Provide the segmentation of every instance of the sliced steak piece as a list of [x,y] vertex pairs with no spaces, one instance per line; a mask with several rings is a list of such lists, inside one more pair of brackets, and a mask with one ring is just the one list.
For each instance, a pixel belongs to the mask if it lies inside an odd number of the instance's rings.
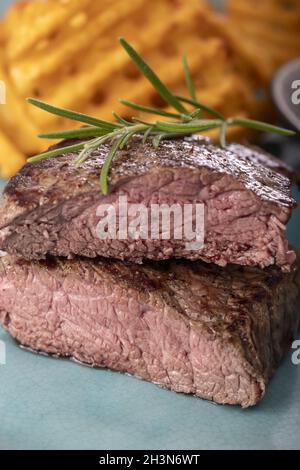
[[300,299],[299,292],[300,279],[298,262],[286,275],[275,267],[262,270],[255,267],[230,266],[222,268],[200,262],[174,261],[140,265],[128,264],[119,261],[98,259],[94,260],[82,259],[26,262],[6,256],[2,260],[0,272],[0,320],[5,329],[20,343],[36,350],[74,358],[82,362],[129,373],[175,391],[189,393],[220,403],[239,404],[245,407],[256,404],[264,395],[267,383],[283,354],[288,350],[298,328]]
[[[27,259],[44,259],[47,254],[66,257],[77,255],[92,257],[99,255],[140,262],[147,258],[157,260],[174,257],[178,258],[199,259],[223,266],[230,263],[265,266],[277,264],[287,271],[295,259],[295,253],[289,249],[285,236],[285,227],[295,203],[289,192],[290,180],[279,172],[268,168],[258,161],[257,152],[247,152],[237,145],[225,150],[220,149],[204,139],[190,138],[163,142],[156,151],[150,143],[143,145],[137,137],[123,151],[119,151],[114,160],[110,174],[110,194],[104,198],[99,189],[99,173],[109,148],[102,145],[79,169],[74,166],[74,154],[66,154],[34,164],[27,164],[6,186],[0,212],[0,249]],[[127,196],[128,203],[142,203],[149,209],[154,204],[180,205],[202,203],[205,209],[205,239],[203,248],[190,250],[186,245],[187,239],[160,239],[140,239],[129,238],[120,240],[117,224],[117,239],[99,239],[96,232],[101,216],[97,214],[97,209],[101,203],[118,207],[119,196]]]

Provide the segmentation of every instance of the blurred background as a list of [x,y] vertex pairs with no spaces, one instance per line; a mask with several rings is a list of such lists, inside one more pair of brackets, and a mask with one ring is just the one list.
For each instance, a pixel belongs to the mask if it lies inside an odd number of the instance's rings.
[[[118,36],[124,36],[153,67],[172,90],[179,94],[187,94],[181,64],[181,54],[186,53],[199,100],[231,117],[240,116],[275,122],[279,117],[271,99],[270,84],[275,72],[282,64],[300,56],[300,0],[231,0],[223,1],[189,0],[23,0],[17,1],[1,0],[0,59],[0,79],[6,86],[6,104],[0,104],[0,176],[7,179],[22,166],[27,157],[48,148],[50,142],[36,138],[39,132],[74,127],[74,123],[48,114],[25,103],[26,97],[32,96],[53,104],[112,120],[112,110],[128,119],[133,113],[118,102],[119,98],[166,109],[164,102],[154,93],[153,89],[137,71],[126,54],[118,44]],[[263,145],[294,165],[299,150],[297,139],[286,139],[264,137]],[[230,128],[229,139],[257,142],[258,137],[253,131]]]

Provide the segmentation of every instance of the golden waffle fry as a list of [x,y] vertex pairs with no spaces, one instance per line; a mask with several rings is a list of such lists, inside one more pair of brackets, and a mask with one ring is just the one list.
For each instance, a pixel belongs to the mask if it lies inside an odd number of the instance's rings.
[[8,77],[1,57],[0,58],[0,80],[5,84],[6,94],[6,102],[0,105],[0,127],[5,131],[7,135],[14,143],[22,153],[29,155],[42,151],[47,143],[42,141],[37,137],[38,129],[29,118],[27,111],[28,105],[16,95]]
[[0,128],[0,150],[1,148],[0,157],[0,175],[4,178],[8,178],[12,176],[24,163],[25,158],[23,154],[16,148],[12,142]]
[[[15,91],[7,72],[3,53],[0,57],[0,80],[4,86],[5,96],[4,102],[0,104],[0,127],[12,141],[19,151],[27,155],[31,155],[44,150],[48,142],[43,142],[37,137],[38,129],[29,118],[26,108],[29,107],[24,100],[20,100],[20,98]],[[2,34],[0,37],[0,47],[2,51],[5,50],[6,45]]]
[[283,29],[279,32],[271,23],[258,21],[253,22],[245,20],[245,19],[237,18],[232,21],[238,22],[238,27],[243,30],[246,35],[251,35],[254,40],[260,44],[264,44],[264,48],[267,50],[272,46],[276,47],[280,50],[285,51],[288,56],[289,53],[293,53],[295,54],[299,53],[300,22],[299,18],[299,30],[296,31],[288,29]]
[[[140,7],[144,4],[142,0],[131,0],[131,2],[122,2],[119,6],[120,0],[116,0],[114,7],[118,6],[118,14],[110,9],[102,11],[102,2],[92,2],[93,10],[82,10],[74,16],[70,16],[64,26],[54,39],[46,34],[37,41],[29,54],[22,55],[16,60],[12,60],[8,57],[12,78],[16,87],[22,94],[26,96],[35,92],[39,93],[39,88],[43,86],[43,81],[50,75],[53,79],[55,74],[62,77],[71,73],[77,68],[91,49],[98,48],[97,43],[103,48],[103,41],[102,36],[107,33],[107,28],[115,28],[115,23],[119,21],[123,18],[124,22],[134,12],[134,8]],[[109,41],[110,45],[115,45],[116,41]],[[46,80],[45,87],[49,84]],[[96,12],[96,6],[100,11]],[[20,77],[25,78],[20,81]]]
[[230,17],[236,17],[240,19],[245,19],[250,22],[261,21],[259,22],[272,24],[279,32],[284,28],[299,30],[300,16],[300,5],[298,0],[261,0],[254,5],[253,0],[228,0],[227,6],[226,10]]
[[283,63],[300,55],[300,2],[295,0],[262,0],[256,3],[254,9],[252,1],[246,0],[241,0],[238,2],[230,0],[227,5],[228,18],[226,21],[228,32],[237,48],[247,61],[251,61],[257,67],[257,71],[267,83],[270,80],[276,68]]
[[82,13],[92,5],[96,3],[106,8],[109,1],[101,0],[101,2],[96,2],[92,0],[38,0],[32,1],[29,0],[16,3],[9,9],[4,22],[4,32],[7,42],[7,57],[12,60],[30,53],[38,46],[39,42],[46,39],[50,42],[54,40],[57,35],[63,34],[66,26],[70,18],[74,18],[78,13]]

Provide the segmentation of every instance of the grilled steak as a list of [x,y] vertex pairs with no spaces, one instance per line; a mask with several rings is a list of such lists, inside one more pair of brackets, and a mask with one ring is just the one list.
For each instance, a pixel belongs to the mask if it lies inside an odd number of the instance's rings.
[[139,265],[113,260],[91,260],[83,259],[28,262],[7,257],[2,258],[0,273],[0,319],[5,329],[20,343],[36,350],[74,358],[82,362],[129,373],[175,391],[189,393],[220,403],[239,404],[245,407],[256,404],[264,395],[267,383],[282,356],[288,349],[299,324],[299,288],[300,280],[298,263],[286,274],[274,267],[264,270],[254,267],[229,266],[224,268],[200,262],[176,261]]
[[[107,146],[100,146],[88,161],[77,169],[74,164],[74,154],[66,154],[50,159],[34,164],[27,164],[6,186],[0,212],[0,249],[27,259],[44,259],[47,254],[66,257],[77,255],[92,257],[102,256],[141,262],[145,259],[159,260],[174,257],[178,258],[199,259],[223,266],[229,263],[265,266],[276,264],[287,271],[295,259],[295,253],[290,250],[284,236],[285,226],[295,203],[289,193],[290,179],[280,173],[281,167],[265,155],[237,144],[223,151],[206,140],[197,137],[163,142],[156,151],[150,143],[143,145],[138,137],[115,156],[110,175],[110,194],[104,198],[99,189],[99,174],[108,150]],[[96,214],[100,203],[110,204],[116,208],[120,195],[127,196],[129,203],[143,203],[148,209],[153,204],[183,205],[203,203],[205,212],[205,233],[204,246],[192,250],[187,248],[185,239],[162,239],[162,228],[158,239],[119,239],[117,226],[117,239],[99,239],[96,228],[102,217]]]

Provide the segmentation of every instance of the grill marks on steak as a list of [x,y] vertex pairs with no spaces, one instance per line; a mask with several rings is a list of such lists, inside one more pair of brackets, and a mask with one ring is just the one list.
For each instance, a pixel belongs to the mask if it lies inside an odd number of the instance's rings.
[[178,392],[191,393],[219,403],[239,404],[244,407],[253,405],[263,397],[268,380],[295,335],[299,322],[299,268],[295,266],[289,274],[283,274],[275,267],[264,271],[254,268],[229,266],[225,269],[199,262],[176,261],[139,265],[133,265],[111,260],[58,260],[30,263],[7,256],[1,259],[0,278],[0,319],[4,327],[20,343],[33,349],[70,357],[85,363],[125,372]]
[[[147,258],[157,260],[175,257],[182,257],[213,262],[223,266],[229,263],[265,266],[276,263],[287,271],[295,258],[294,252],[290,250],[284,236],[285,225],[295,204],[289,193],[290,180],[279,172],[268,168],[258,161],[258,151],[246,151],[244,147],[232,144],[228,150],[222,150],[204,139],[190,138],[184,140],[164,141],[156,151],[150,144],[143,145],[137,137],[127,148],[117,154],[112,166],[110,180],[111,194],[105,198],[99,192],[99,174],[109,146],[101,146],[79,169],[74,166],[74,154],[66,154],[34,164],[25,166],[7,185],[0,211],[1,241],[0,249],[28,259],[43,259],[47,254],[69,257],[75,255],[94,257],[99,255],[140,262]],[[96,209],[101,202],[116,204],[120,195],[127,195],[130,203],[144,203],[147,207],[152,203],[205,203],[205,245],[200,251],[185,251],[185,240],[99,240],[95,233],[99,219],[96,215]],[[261,158],[268,161],[264,153]]]

